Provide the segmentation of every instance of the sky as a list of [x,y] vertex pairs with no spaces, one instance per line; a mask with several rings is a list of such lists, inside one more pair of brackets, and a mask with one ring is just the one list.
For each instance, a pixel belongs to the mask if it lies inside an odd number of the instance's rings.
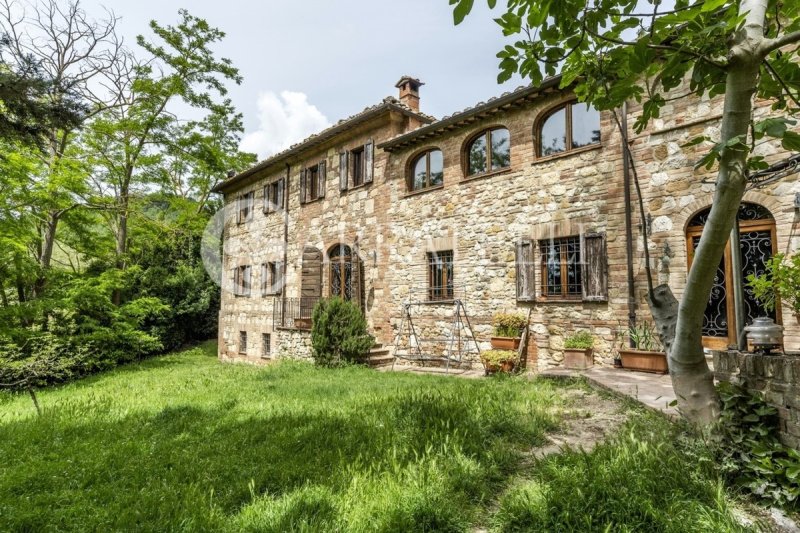
[[453,26],[452,11],[447,0],[266,0],[258,2],[239,0],[134,0],[82,0],[82,5],[89,15],[102,18],[104,6],[120,17],[118,31],[135,51],[135,35],[148,33],[151,18],[165,24],[177,22],[179,8],[184,8],[228,34],[216,49],[219,56],[230,58],[245,79],[240,86],[230,86],[230,97],[244,117],[245,133],[241,147],[264,158],[340,120],[380,102],[385,96],[397,96],[395,84],[403,74],[417,77],[426,84],[421,89],[421,110],[439,118],[522,85],[519,77],[498,86],[496,53],[508,42],[492,19],[501,15],[499,8],[490,12],[484,0],[477,0],[472,14],[458,27]]

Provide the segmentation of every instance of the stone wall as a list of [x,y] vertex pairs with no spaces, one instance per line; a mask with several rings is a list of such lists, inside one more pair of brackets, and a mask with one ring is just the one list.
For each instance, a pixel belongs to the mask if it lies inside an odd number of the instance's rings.
[[[289,221],[285,297],[299,297],[302,249],[310,245],[325,253],[338,242],[356,248],[363,264],[365,311],[371,331],[382,345],[392,346],[401,321],[403,304],[427,287],[426,253],[453,250],[456,289],[464,299],[474,331],[482,349],[489,347],[492,314],[501,311],[532,312],[531,365],[544,369],[562,364],[564,337],[580,329],[588,330],[595,336],[595,364],[611,365],[615,344],[629,317],[621,136],[610,113],[601,114],[601,143],[551,157],[537,157],[534,149],[536,125],[555,107],[574,98],[570,93],[553,90],[530,102],[499,110],[490,117],[431,136],[402,151],[375,151],[374,183],[339,193],[338,152],[372,139],[378,144],[419,125],[395,112],[346,132],[326,144],[262,172],[253,182],[225,196],[226,205],[231,207],[225,227],[224,287],[220,320],[220,356],[238,358],[237,332],[273,333],[273,353],[300,358],[311,355],[306,333],[273,331],[273,296],[261,296],[259,263],[283,259],[284,222]],[[634,207],[633,218],[635,292],[634,311],[640,321],[650,319],[646,301],[644,246],[650,251],[655,283],[668,283],[680,298],[688,272],[686,225],[693,215],[711,204],[715,171],[695,170],[694,165],[711,145],[682,146],[697,134],[719,137],[721,100],[687,98],[671,103],[647,130],[628,134],[648,215],[643,221]],[[588,231],[606,234],[608,265],[608,301],[602,302],[516,301],[515,243],[522,238],[538,240],[582,235]],[[745,195],[745,200],[768,208],[776,221],[778,251],[791,253],[800,247],[798,218],[792,205],[800,184],[795,176]],[[476,177],[466,176],[463,151],[474,134],[496,125],[510,130],[510,168]],[[408,166],[416,155],[435,146],[444,154],[444,185],[412,194],[407,189]],[[452,320],[453,304],[432,304],[416,309],[416,324],[427,337],[446,338]],[[300,205],[298,172],[323,159],[328,163],[326,198]],[[261,212],[264,184],[288,176],[289,214]],[[243,258],[253,265],[253,290],[250,297],[232,296],[230,272]],[[252,222],[236,224],[235,200],[246,191],[255,190],[255,212]],[[787,349],[800,349],[800,327],[794,320],[784,323]],[[777,143],[762,143],[757,150],[773,161],[786,155]],[[641,109],[631,105],[627,123],[633,124]],[[329,295],[327,265],[323,267],[323,295]],[[641,236],[644,226],[651,228],[646,245]],[[761,105],[756,115],[769,112]]]
[[800,355],[761,355],[729,351],[713,351],[715,379],[741,385],[751,391],[756,391],[764,395],[765,401],[777,409],[780,420],[780,437],[783,443],[796,449],[800,449]]

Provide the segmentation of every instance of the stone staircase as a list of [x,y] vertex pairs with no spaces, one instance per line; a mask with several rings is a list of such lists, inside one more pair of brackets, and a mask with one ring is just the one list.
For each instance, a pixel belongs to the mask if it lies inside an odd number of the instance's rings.
[[394,358],[391,354],[390,348],[384,346],[380,343],[375,343],[368,353],[367,357],[368,365],[373,368],[388,366],[390,366],[394,363]]

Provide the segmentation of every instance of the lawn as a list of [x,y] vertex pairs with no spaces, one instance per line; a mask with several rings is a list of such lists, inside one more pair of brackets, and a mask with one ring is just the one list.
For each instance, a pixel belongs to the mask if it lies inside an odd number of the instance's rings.
[[574,452],[533,461],[529,452],[560,426],[563,415],[577,410],[562,384],[521,378],[477,380],[378,372],[363,368],[328,370],[301,363],[286,362],[263,368],[217,363],[213,344],[146,361],[39,394],[43,415],[38,418],[27,395],[0,395],[0,531],[467,531],[478,525],[505,531],[596,529],[684,531],[699,523],[717,530],[736,529],[721,485],[710,468],[674,444],[674,429],[661,418],[632,409],[632,418],[617,437],[588,454]]

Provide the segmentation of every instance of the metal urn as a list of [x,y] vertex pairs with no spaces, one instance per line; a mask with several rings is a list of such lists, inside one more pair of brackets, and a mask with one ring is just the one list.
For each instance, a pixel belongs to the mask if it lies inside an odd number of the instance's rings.
[[748,340],[752,344],[754,352],[763,355],[769,355],[772,350],[778,349],[782,346],[783,340],[783,326],[776,324],[772,318],[766,317],[759,317],[753,320],[753,323],[745,328]]

